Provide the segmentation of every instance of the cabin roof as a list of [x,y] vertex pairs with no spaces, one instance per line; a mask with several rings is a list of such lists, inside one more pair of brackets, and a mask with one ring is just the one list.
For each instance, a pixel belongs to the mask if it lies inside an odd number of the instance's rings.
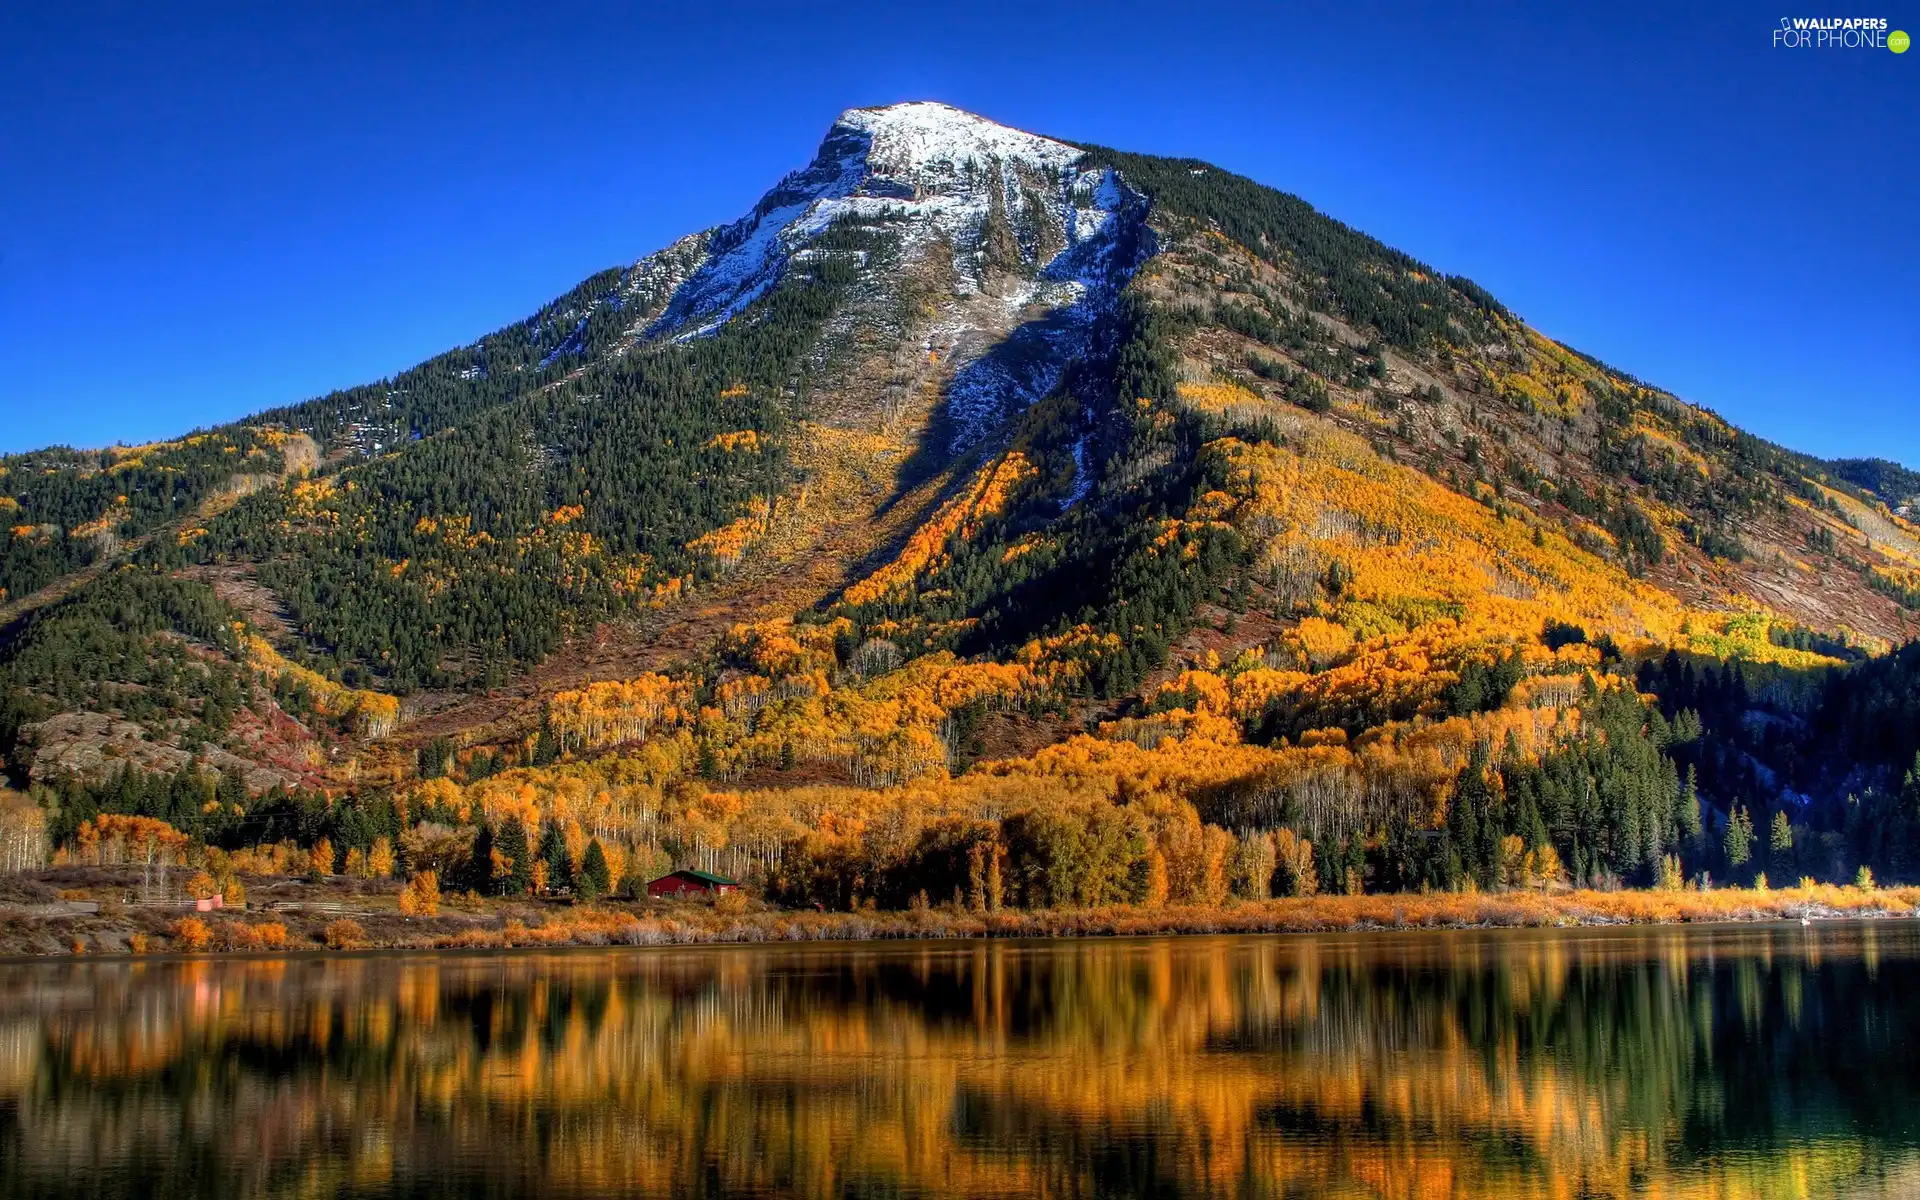
[[680,869],[668,873],[652,882],[658,882],[678,876],[692,878],[716,886],[740,886],[736,880],[713,873],[695,869]]

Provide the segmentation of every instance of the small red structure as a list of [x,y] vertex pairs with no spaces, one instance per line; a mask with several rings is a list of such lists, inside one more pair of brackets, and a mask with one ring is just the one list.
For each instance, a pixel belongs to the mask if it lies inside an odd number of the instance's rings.
[[700,870],[681,869],[647,883],[647,893],[650,898],[682,898],[693,896],[725,894],[739,890],[738,882],[729,878]]

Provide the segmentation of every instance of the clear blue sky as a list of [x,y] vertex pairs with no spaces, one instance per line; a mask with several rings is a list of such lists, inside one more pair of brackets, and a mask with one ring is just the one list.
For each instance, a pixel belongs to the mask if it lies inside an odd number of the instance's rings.
[[[1418,5],[887,4],[618,6],[355,3],[91,5],[4,5],[0,43],[0,449],[144,440],[382,376],[524,316],[586,275],[743,212],[783,172],[803,163],[842,107],[938,98],[1027,129],[1142,151],[1203,157],[1276,186],[1445,270],[1471,275],[1542,330],[1781,442],[1822,455],[1882,455],[1920,466],[1920,262],[1913,221],[1920,208],[1920,53],[1774,50],[1770,33],[1791,5],[1474,5],[1451,17]],[[1920,36],[1920,0],[1862,7]]]

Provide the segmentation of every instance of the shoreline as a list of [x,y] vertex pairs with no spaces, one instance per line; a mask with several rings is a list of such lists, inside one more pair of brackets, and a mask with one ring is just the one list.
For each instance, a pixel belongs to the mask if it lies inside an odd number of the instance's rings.
[[0,962],[20,963],[85,957],[122,960],[211,954],[301,956],[377,951],[426,951],[629,946],[702,946],[1037,938],[1099,938],[1188,935],[1369,933],[1432,930],[1544,929],[1920,918],[1920,887],[1862,888],[1822,884],[1810,888],[1724,889],[1698,893],[1654,890],[1346,895],[1243,901],[1218,908],[1183,907],[1046,910],[978,914],[950,909],[841,913],[754,908],[729,913],[702,901],[579,905],[487,900],[476,906],[450,902],[434,917],[407,917],[393,907],[368,907],[343,918],[334,912],[227,910],[199,913],[134,908],[90,914],[29,916],[22,907],[0,905]]

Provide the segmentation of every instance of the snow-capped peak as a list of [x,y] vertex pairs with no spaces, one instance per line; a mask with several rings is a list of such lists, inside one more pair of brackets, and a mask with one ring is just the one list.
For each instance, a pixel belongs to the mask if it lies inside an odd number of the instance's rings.
[[[837,221],[897,237],[898,262],[940,267],[964,315],[939,317],[927,334],[930,355],[937,340],[950,371],[944,391],[953,449],[962,451],[988,437],[1004,418],[1047,394],[1090,349],[1095,327],[1155,242],[1145,220],[1147,202],[1110,168],[1093,166],[1077,147],[1004,126],[944,104],[916,102],[846,111],[831,126],[810,165],[783,178],[745,218],[706,234],[702,251],[644,336],[682,340],[713,333],[777,286],[790,267],[804,270],[828,256],[854,254],[866,273],[866,253],[811,245]],[[855,290],[869,296],[887,294],[891,276],[867,274]],[[977,330],[975,300],[988,301],[1002,313]],[[993,327],[996,339],[983,345],[985,326]]]
[[850,130],[864,133],[869,141],[865,162],[873,175],[897,178],[942,175],[964,170],[968,163],[984,165],[990,158],[1023,165],[1035,170],[1058,171],[1077,163],[1084,155],[1078,148],[1008,127],[942,103],[921,101],[876,108],[855,108],[842,113],[832,131]]
[[[886,107],[848,109],[833,123],[809,166],[790,174],[764,196],[749,215],[708,235],[705,258],[681,286],[647,334],[690,338],[713,331],[768,292],[796,250],[838,218],[885,217],[933,227],[963,243],[984,222],[998,190],[1002,200],[1016,196],[1023,176],[1042,184],[1066,224],[1069,243],[1087,223],[1071,211],[1083,150],[1017,130],[943,104],[913,101]],[[955,260],[963,275],[978,268]]]

